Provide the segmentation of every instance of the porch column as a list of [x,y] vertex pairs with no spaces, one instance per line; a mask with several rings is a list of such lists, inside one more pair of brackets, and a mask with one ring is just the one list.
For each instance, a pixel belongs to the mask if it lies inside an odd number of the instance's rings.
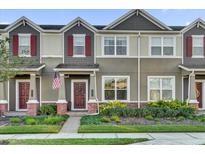
[[65,81],[64,74],[60,74],[61,87],[59,88],[58,95],[58,101],[56,102],[57,106],[57,114],[61,115],[65,115],[67,112],[67,108],[68,104],[67,106],[68,102],[66,101],[65,88]]
[[194,108],[195,106],[197,110],[198,108],[198,103],[200,102],[197,101],[196,94],[196,90],[195,79],[195,75],[193,71],[189,76],[189,93],[188,102],[189,104],[194,106]]
[[96,76],[95,72],[92,74],[90,74],[90,84],[89,95],[88,108],[88,112],[91,113],[97,113],[98,111],[98,104],[96,96]]
[[30,74],[30,82],[29,99],[27,103],[27,114],[31,116],[35,116],[37,115],[39,103],[37,99],[37,95],[36,82],[36,74]]
[[5,86],[5,82],[0,82],[0,115],[4,114],[4,112],[8,111],[8,102],[6,98]]

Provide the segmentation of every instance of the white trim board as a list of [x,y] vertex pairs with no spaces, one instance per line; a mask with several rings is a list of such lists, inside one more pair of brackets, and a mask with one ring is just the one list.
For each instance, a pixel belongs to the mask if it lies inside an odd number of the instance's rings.
[[[72,79],[71,82],[71,110],[74,111],[83,111],[88,109],[88,96],[89,98],[88,93],[88,79]],[[85,109],[75,109],[74,106],[74,95],[73,97],[74,93],[74,89],[73,85],[74,87],[74,82],[85,82],[86,84],[86,103],[85,101],[86,105],[85,103]]]
[[30,84],[30,79],[17,79],[16,82],[16,99],[15,97],[16,101],[16,109],[15,107],[16,111],[27,111],[27,109],[19,109],[19,83],[22,82],[29,82]]

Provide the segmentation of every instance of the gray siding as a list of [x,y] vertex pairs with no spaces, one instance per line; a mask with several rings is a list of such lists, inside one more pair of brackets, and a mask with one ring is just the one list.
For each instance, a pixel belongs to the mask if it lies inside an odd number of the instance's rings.
[[39,63],[40,59],[40,32],[39,32],[30,26],[26,24],[25,26],[21,25],[14,29],[10,32],[9,31],[10,45],[10,49],[12,53],[13,47],[13,35],[18,35],[18,33],[29,33],[33,34],[37,36],[37,56],[34,56],[30,58],[27,57],[26,59],[28,60],[28,59],[32,60],[36,62],[37,60]]
[[175,76],[175,85],[176,99],[179,99],[180,101],[182,94],[182,85],[181,72],[178,66],[181,62],[181,59],[165,59],[167,58],[161,59],[149,59],[143,58],[145,59],[141,59],[141,77],[140,81],[141,85],[140,87],[141,91],[141,101],[147,101],[148,99],[148,93],[147,95],[148,89],[148,76]]
[[107,59],[106,57],[105,59],[99,58],[101,59],[97,59],[97,62],[100,66],[100,70],[101,71],[97,72],[96,80],[97,78],[97,95],[99,100],[102,100],[102,76],[110,76],[108,75],[117,76],[121,76],[125,75],[126,76],[130,76],[130,100],[132,101],[136,101],[137,99],[137,80],[138,82],[137,75],[137,59],[129,59],[123,58],[115,59],[117,58],[112,59],[112,58]]
[[[64,33],[64,55],[65,55],[64,57],[65,63],[72,64],[76,64],[74,63],[80,64],[78,63],[83,64],[93,64],[94,62],[94,33],[85,27],[81,25],[79,26],[77,25],[73,27]],[[72,35],[74,34],[83,34],[90,35],[91,37],[91,47],[92,53],[91,51],[91,56],[80,58],[82,57],[74,57],[68,56],[67,52],[68,46],[67,41],[67,37],[68,35]]]
[[140,15],[136,16],[138,15],[135,14],[133,15],[115,27],[114,26],[113,30],[163,30],[151,22],[147,19]]
[[195,58],[187,57],[186,41],[187,36],[196,35],[205,35],[205,29],[201,27],[199,27],[197,28],[196,26],[194,27],[185,33],[184,34],[184,39],[183,43],[184,47],[184,64],[193,65],[198,65],[196,64],[201,65],[203,65],[205,62],[205,58]]

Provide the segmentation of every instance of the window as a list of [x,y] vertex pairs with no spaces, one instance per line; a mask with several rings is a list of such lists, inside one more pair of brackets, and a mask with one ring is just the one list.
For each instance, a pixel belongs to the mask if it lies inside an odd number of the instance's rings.
[[201,36],[194,36],[193,38],[193,42],[192,49],[193,47],[192,51],[193,49],[192,54],[192,55],[198,57],[196,56],[202,57],[200,56],[204,56],[203,51],[203,37]]
[[113,76],[108,76],[110,77],[106,76],[108,77],[103,77],[103,99],[106,100],[129,100],[129,91],[128,93],[129,85],[129,77],[125,76],[119,76],[121,77]]
[[173,56],[174,54],[174,37],[151,37],[151,56]]
[[162,100],[170,100],[175,99],[175,78],[173,77],[148,77],[148,92],[149,90],[148,94],[149,96],[148,95],[149,100],[153,101]]
[[23,56],[21,57],[27,56],[31,56],[31,51],[30,40],[30,36],[32,35],[28,34],[18,34],[19,38],[19,56]]
[[80,35],[82,34],[78,35],[80,34],[76,34],[72,36],[75,36],[73,37],[74,43],[73,42],[74,48],[74,56],[80,56],[78,57],[85,56],[85,35]]
[[107,36],[109,37],[104,37],[104,55],[109,56],[109,55],[118,56],[127,55],[127,37],[123,36]]

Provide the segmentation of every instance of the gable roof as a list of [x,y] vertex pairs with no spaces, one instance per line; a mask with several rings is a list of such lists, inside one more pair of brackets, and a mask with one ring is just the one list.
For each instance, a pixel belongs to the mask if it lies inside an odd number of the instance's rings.
[[200,26],[205,29],[205,21],[199,18],[197,19],[191,23],[187,26],[182,29],[181,32],[185,33],[186,32],[192,28],[197,25],[198,26]]
[[60,29],[61,32],[65,32],[64,31],[69,29],[73,27],[75,25],[79,23],[81,24],[90,30],[94,32],[98,31],[97,30],[94,26],[90,24],[83,19],[79,17],[76,18],[67,24],[67,25]]
[[140,14],[141,15],[147,19],[160,28],[164,30],[172,30],[172,29],[157,19],[147,12],[141,9],[133,9],[135,10],[131,10],[119,18],[114,21],[110,24],[103,28],[105,30],[111,29],[116,26],[120,24],[122,22],[130,17],[136,13],[136,14]]
[[24,16],[23,16],[17,20],[5,28],[6,31],[9,31],[13,29],[17,26],[23,24],[25,22],[32,27],[38,31],[43,31],[43,29],[38,25],[33,22],[29,19]]

